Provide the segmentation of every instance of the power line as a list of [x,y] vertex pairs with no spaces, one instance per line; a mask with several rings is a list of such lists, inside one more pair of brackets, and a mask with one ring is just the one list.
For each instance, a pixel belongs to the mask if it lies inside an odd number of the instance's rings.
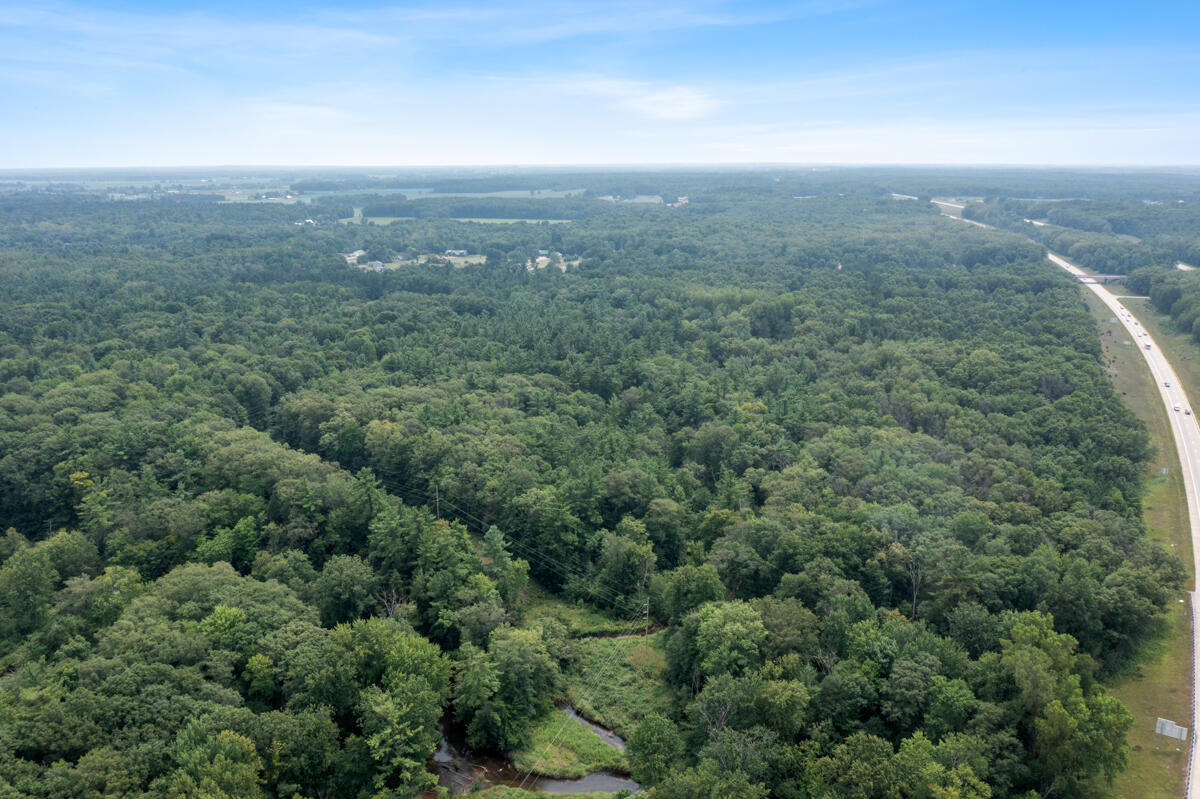
[[[483,520],[440,497],[440,489],[436,488],[432,496],[426,491],[401,484],[398,480],[376,477],[390,491],[396,491],[410,496],[423,497],[427,500],[432,499],[437,503],[445,502],[446,506],[468,521],[473,521],[480,532],[485,532]],[[575,721],[568,715],[562,722],[544,750],[525,773],[519,787],[523,789],[527,781],[567,729],[567,725]],[[592,695],[606,677],[606,673],[621,655],[620,649],[603,661],[585,688],[584,694]],[[644,612],[646,625],[645,632],[647,639],[649,632],[649,575],[650,565],[647,561],[641,588],[646,598],[625,621],[631,622]],[[583,572],[574,570],[570,565],[529,550],[546,565],[557,565],[563,568],[558,573],[571,576],[586,577]],[[603,592],[615,603],[625,596],[603,585],[588,585],[588,590],[594,594]],[[514,539],[507,540],[516,549],[529,549],[524,543]],[[460,523],[467,523],[460,518]]]
[[[558,730],[548,743],[544,750],[526,772],[518,788],[524,789],[525,783],[548,754],[551,749],[566,730],[568,724],[575,722],[569,715],[560,723]],[[613,665],[621,652],[618,648],[615,653],[603,662],[588,686],[586,693],[590,695],[600,684],[609,666]],[[633,616],[627,621],[634,621]]]

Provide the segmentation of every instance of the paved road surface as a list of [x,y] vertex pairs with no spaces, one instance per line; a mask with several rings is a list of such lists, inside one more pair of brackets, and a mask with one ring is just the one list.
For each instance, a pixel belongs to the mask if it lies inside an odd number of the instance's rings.
[[[1085,282],[1086,287],[1108,306],[1131,334],[1131,340],[1143,355],[1154,377],[1171,422],[1185,488],[1191,533],[1195,574],[1200,575],[1200,488],[1197,481],[1200,470],[1200,431],[1195,414],[1188,415],[1183,411],[1190,407],[1180,382],[1157,343],[1144,331],[1118,298],[1101,285]],[[1200,690],[1195,664],[1200,663],[1200,638],[1196,633],[1197,592],[1191,592],[1191,607],[1193,626],[1193,710],[1190,725],[1181,720],[1172,720],[1190,727],[1191,747],[1189,758],[1189,776],[1185,799],[1200,799],[1200,778],[1191,779],[1192,764],[1200,764],[1200,738],[1196,734],[1200,724],[1200,706],[1194,701]],[[1086,274],[1058,255],[1050,253],[1048,259],[1076,276]]]

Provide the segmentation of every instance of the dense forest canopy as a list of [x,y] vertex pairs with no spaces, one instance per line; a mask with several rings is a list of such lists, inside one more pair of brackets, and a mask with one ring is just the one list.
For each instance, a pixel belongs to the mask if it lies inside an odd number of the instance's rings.
[[1134,269],[1151,266],[1173,266],[1178,262],[1200,262],[1200,203],[1144,201],[1104,202],[1086,200],[1048,201],[994,199],[982,204],[970,203],[962,211],[967,218],[1025,234],[1045,243],[1051,250],[1068,256],[1097,271],[1124,274]]
[[[563,200],[495,198],[495,214],[459,213],[487,199],[391,199],[364,177],[304,177],[353,192],[304,205],[108,199],[103,191],[14,191],[0,202],[0,568],[0,797],[402,797],[433,787],[427,764],[445,724],[458,725],[472,748],[519,750],[579,667],[577,640],[547,604],[591,607],[617,620],[644,619],[663,627],[662,704],[631,719],[629,769],[657,797],[1095,797],[1124,763],[1130,714],[1100,685],[1151,637],[1184,578],[1179,562],[1147,539],[1140,510],[1148,434],[1112,391],[1077,284],[1045,264],[1043,246],[1020,235],[945,221],[928,205],[842,184],[886,183],[891,173],[829,176],[823,196],[799,200],[800,179],[757,173],[567,174],[556,184],[588,193]],[[1100,202],[1077,210],[1109,223],[1102,235],[1177,236],[1188,227]],[[486,257],[465,265],[434,257],[364,271],[339,253],[438,255],[456,248]],[[458,190],[484,192],[552,185],[525,177],[461,177]],[[396,218],[389,226],[341,222],[373,195]],[[970,173],[921,176],[918,189],[980,188]],[[679,207],[598,200],[647,193],[691,196]],[[1067,182],[1117,195],[1125,180],[1081,173]],[[1147,188],[1194,197],[1197,183],[1161,174]],[[481,224],[454,217],[571,219],[568,223]]]

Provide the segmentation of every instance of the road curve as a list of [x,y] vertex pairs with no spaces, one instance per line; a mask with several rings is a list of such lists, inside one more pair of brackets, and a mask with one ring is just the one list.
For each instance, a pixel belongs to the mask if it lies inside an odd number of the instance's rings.
[[[1115,296],[1100,284],[1085,282],[1085,286],[1110,308],[1131,335],[1131,339],[1144,357],[1154,377],[1171,423],[1185,489],[1192,543],[1194,574],[1200,576],[1200,487],[1196,481],[1200,471],[1200,430],[1194,414],[1188,415],[1183,410],[1191,408],[1181,383],[1159,346]],[[1189,734],[1191,741],[1185,798],[1200,799],[1200,779],[1192,780],[1192,765],[1200,762],[1200,740],[1195,733],[1200,725],[1200,714],[1196,700],[1200,686],[1197,680],[1196,664],[1200,662],[1200,640],[1196,628],[1197,592],[1190,593],[1193,640],[1193,703]],[[1076,276],[1085,276],[1085,272],[1056,254],[1048,253],[1048,259]]]

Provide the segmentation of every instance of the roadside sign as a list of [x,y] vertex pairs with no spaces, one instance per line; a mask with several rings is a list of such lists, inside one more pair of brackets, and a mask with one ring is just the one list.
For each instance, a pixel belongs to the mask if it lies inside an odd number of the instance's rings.
[[1169,720],[1161,718],[1157,718],[1155,733],[1183,741],[1187,740],[1187,728],[1180,726]]

